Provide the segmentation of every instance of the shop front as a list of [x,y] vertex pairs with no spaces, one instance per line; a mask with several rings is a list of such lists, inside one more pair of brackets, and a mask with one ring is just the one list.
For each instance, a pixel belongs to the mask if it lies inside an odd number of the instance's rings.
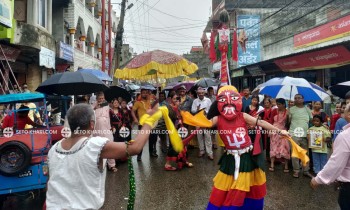
[[289,57],[280,59],[276,59],[274,62],[282,71],[286,72],[291,73],[291,76],[304,78],[311,82],[315,83],[321,86],[321,87],[333,85],[339,82],[345,81],[349,80],[349,73],[345,70],[349,70],[350,58],[350,51],[343,45],[339,45],[319,50],[315,50],[317,51],[303,53],[299,55]]

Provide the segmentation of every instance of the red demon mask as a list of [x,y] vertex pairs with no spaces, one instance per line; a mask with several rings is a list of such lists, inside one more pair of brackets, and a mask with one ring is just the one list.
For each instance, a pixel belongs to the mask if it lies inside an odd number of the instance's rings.
[[221,88],[220,88],[218,92],[217,99],[218,106],[218,110],[222,116],[228,120],[232,120],[236,117],[238,112],[241,112],[242,106],[242,99],[236,88],[233,86],[225,86]]

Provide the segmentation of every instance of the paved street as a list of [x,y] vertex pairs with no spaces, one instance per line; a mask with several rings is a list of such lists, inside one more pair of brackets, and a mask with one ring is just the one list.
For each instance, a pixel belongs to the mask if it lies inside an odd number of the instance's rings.
[[[193,168],[186,168],[181,171],[164,171],[165,156],[161,155],[157,158],[150,159],[148,152],[148,146],[146,145],[144,151],[142,162],[137,162],[135,156],[133,161],[137,186],[135,209],[146,210],[178,210],[188,209],[198,210],[206,207],[212,186],[212,179],[215,175],[218,169],[217,162],[220,155],[220,150],[216,151],[215,161],[211,161],[206,158],[197,158],[198,149],[189,150],[190,156],[190,161],[196,166]],[[334,191],[332,186],[322,186],[316,191],[312,190],[309,186],[310,179],[305,177],[293,178],[291,172],[289,175],[284,173],[280,165],[277,165],[275,172],[271,172],[267,171],[267,182],[268,194],[265,200],[265,209],[304,210],[317,209],[330,210],[339,209],[337,202],[337,192]],[[126,209],[128,193],[128,179],[127,164],[123,164],[118,167],[118,172],[114,174],[109,171],[106,185],[107,191],[105,204],[102,210]]]
[[[190,161],[194,164],[194,168],[186,168],[181,171],[164,171],[165,156],[162,154],[157,158],[150,158],[148,152],[148,145],[146,145],[144,150],[142,162],[137,162],[135,156],[133,159],[137,188],[135,210],[200,210],[206,208],[212,185],[212,179],[215,175],[218,169],[217,162],[220,155],[221,149],[215,150],[215,160],[211,161],[206,158],[197,158],[198,149],[189,150],[190,156]],[[321,186],[316,192],[309,187],[310,178],[302,177],[295,179],[290,175],[283,173],[281,165],[277,165],[274,173],[267,171],[267,182],[268,194],[265,200],[265,210],[277,209],[292,210],[308,210],[313,209],[332,210],[339,209],[337,202],[337,192],[334,191],[332,186]],[[108,172],[106,187],[106,197],[105,204],[102,209],[105,210],[126,209],[128,193],[128,177],[127,162],[118,166],[118,172],[114,173]],[[7,202],[4,209],[16,210],[14,209],[27,210],[40,209],[43,196],[39,196],[36,200],[26,199],[13,199],[12,206]]]

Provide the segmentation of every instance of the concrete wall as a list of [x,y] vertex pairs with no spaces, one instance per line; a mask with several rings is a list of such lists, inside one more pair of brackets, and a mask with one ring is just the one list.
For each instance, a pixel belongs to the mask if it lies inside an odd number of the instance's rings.
[[41,84],[42,80],[42,68],[35,64],[29,64],[28,66],[26,78],[26,82],[28,86],[28,89],[32,92],[34,92],[37,87]]
[[[57,8],[53,9],[53,14],[52,25],[53,25],[52,29],[52,33],[53,37],[57,40],[58,43],[60,41],[65,42],[65,34],[69,33],[68,32],[64,27],[64,23],[63,12],[64,8],[62,6],[61,8]],[[69,44],[68,42],[67,44]]]
[[35,26],[24,23],[18,23],[15,33],[14,44],[26,46],[35,48],[40,50],[42,46],[56,52],[56,42],[51,35],[36,27]]

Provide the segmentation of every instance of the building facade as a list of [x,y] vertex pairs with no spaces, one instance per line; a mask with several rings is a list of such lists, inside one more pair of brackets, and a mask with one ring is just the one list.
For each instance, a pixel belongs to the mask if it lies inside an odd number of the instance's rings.
[[[0,82],[2,91],[0,95],[12,89],[14,84],[18,82],[20,86],[26,83],[31,91],[34,91],[40,83],[53,73],[55,65],[56,42],[52,34],[52,0],[29,0],[25,1],[17,0],[5,0],[1,2],[2,10],[7,12],[1,12],[0,37],[0,41],[1,45],[0,56],[1,63],[0,68],[2,73]],[[3,21],[8,19],[7,23]]]
[[[92,68],[97,70],[101,70],[102,46],[102,40],[106,41],[106,70],[107,72],[112,59],[107,54],[113,52],[115,34],[118,22],[115,12],[111,9],[110,19],[108,12],[108,2],[106,1],[105,11],[106,31],[104,39],[101,37],[102,31],[101,17],[103,13],[102,8],[101,0],[10,0],[5,0],[0,3],[3,11],[0,15],[0,50],[0,60],[2,61],[0,65],[1,74],[0,81],[1,94],[13,88],[13,84],[17,81],[19,85],[26,83],[30,91],[34,91],[40,84],[54,73],[66,71],[74,71],[79,68]],[[108,27],[111,27],[111,33],[109,33]]]
[[290,76],[297,77],[302,77],[323,87],[330,86],[340,82],[350,80],[350,74],[349,67],[350,59],[349,55],[350,43],[350,2],[341,0],[322,0],[315,2],[303,0],[267,1],[252,1],[248,0],[242,1],[237,1],[227,0],[219,1],[215,0],[213,3],[213,14],[206,28],[206,32],[211,32],[219,27],[218,15],[222,9],[226,9],[230,14],[230,28],[237,28],[238,41],[243,28],[246,33],[246,52],[242,52],[240,43],[238,46],[238,62],[231,61],[231,75],[233,83],[238,87],[248,86],[252,88],[269,79],[276,77]]
[[[102,45],[103,39],[106,43],[106,68],[105,70],[107,73],[112,60],[108,60],[110,52],[113,55],[115,36],[119,19],[116,16],[115,11],[111,10],[110,18],[108,12],[108,0],[105,1],[105,12],[104,10],[106,24],[105,33],[105,38],[102,37],[102,0],[71,0],[61,8],[62,2],[56,0],[55,2],[60,9],[56,10],[54,15],[55,19],[55,26],[54,35],[57,40],[72,46],[74,50],[74,65],[70,66],[70,70],[75,71],[79,68],[85,68],[102,70]],[[107,28],[111,27],[111,33],[110,35]],[[108,22],[111,18],[111,23]]]

